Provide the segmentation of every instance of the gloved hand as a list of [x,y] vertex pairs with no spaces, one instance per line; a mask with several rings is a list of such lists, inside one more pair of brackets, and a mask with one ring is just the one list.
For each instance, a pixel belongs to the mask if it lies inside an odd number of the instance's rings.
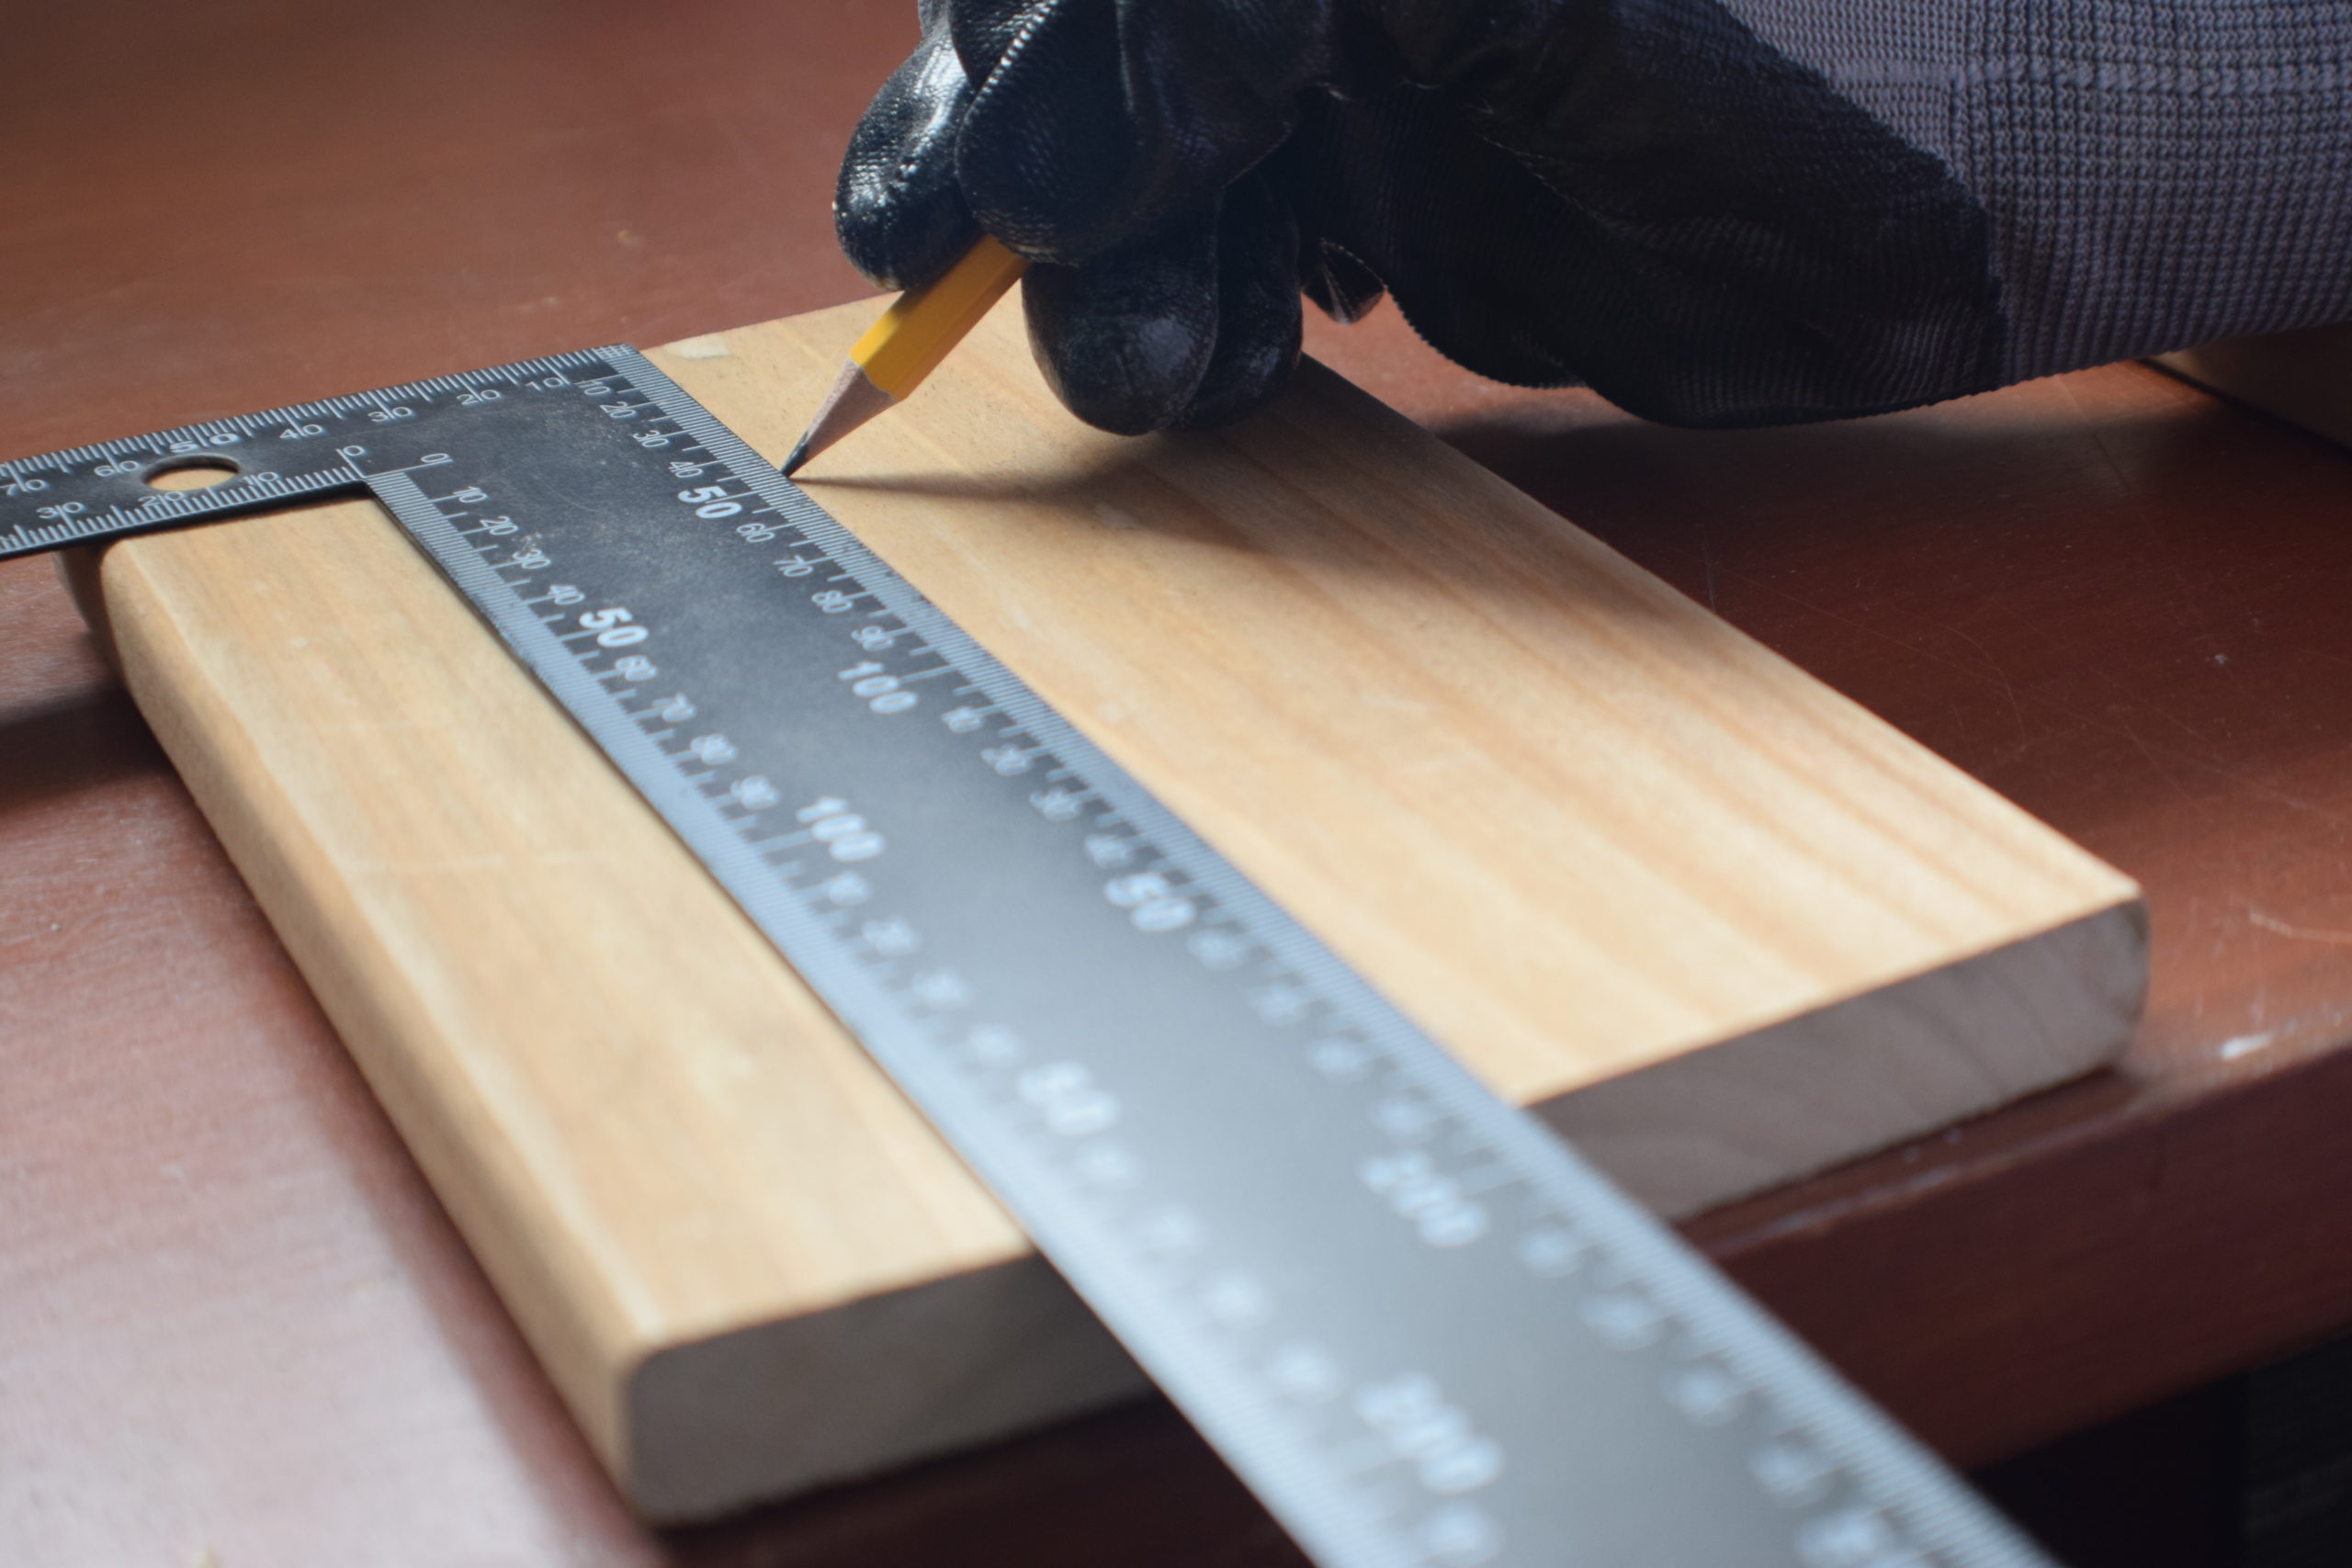
[[1337,318],[1353,320],[1386,290],[1435,348],[1480,374],[1527,386],[1589,384],[1631,412],[1674,423],[1739,426],[1876,412],[2195,341],[2352,317],[2352,0],[922,0],[922,44],[884,87],[851,141],[835,209],[844,251],[877,284],[911,287],[941,273],[983,228],[1034,261],[1024,289],[1033,344],[1054,388],[1082,419],[1123,433],[1226,422],[1271,397],[1296,361],[1301,289]]

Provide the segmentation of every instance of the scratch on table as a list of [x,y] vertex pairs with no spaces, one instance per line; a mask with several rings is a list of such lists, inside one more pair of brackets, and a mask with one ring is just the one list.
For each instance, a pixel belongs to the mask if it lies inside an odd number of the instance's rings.
[[2352,946],[2352,931],[2322,928],[2300,926],[2276,919],[2249,905],[2246,917],[2251,923],[2262,929],[2296,940],[2338,945]]
[[2113,721],[2114,725],[2135,747],[2156,773],[2171,787],[2185,794],[2188,793],[2188,787],[2128,720],[2118,717]]
[[1995,655],[1978,639],[1956,625],[1935,623],[1939,628],[1960,639],[1975,651],[1984,661],[1984,674],[1999,682],[2003,695],[2012,709],[2013,717],[2021,731],[2027,728],[2026,716],[2012,682]]
[[2280,1032],[2273,1030],[2240,1035],[2222,1043],[2217,1049],[2217,1055],[2222,1061],[2233,1061],[2266,1048],[2277,1041]]

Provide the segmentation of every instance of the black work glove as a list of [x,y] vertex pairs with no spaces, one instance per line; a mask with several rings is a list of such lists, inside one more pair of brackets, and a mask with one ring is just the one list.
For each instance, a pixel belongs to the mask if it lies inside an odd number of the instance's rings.
[[1842,416],[1913,405],[2089,363],[2352,314],[2352,0],[922,0],[923,43],[885,86],[851,141],[835,209],[844,251],[877,284],[906,288],[936,276],[985,229],[1035,262],[1024,289],[1033,344],[1054,388],[1082,419],[1121,432],[1223,423],[1278,390],[1298,354],[1300,291],[1347,321],[1389,292],[1425,339],[1471,370],[1525,386],[1589,385],[1631,412],[1679,424],[1746,425]]

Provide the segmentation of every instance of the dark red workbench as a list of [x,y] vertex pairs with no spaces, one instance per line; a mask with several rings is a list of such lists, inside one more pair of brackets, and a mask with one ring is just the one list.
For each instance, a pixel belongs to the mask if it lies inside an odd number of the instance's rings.
[[[1702,435],[1639,425],[1587,397],[1484,388],[1433,360],[1389,317],[1317,345],[1375,391],[2146,883],[2154,909],[2157,980],[2149,1021],[2123,1069],[1702,1222],[1694,1234],[1899,1416],[1956,1457],[1983,1461],[2352,1325],[2352,458],[2136,366],[2085,373],[1932,412],[1797,432]],[[747,1564],[1291,1562],[1282,1540],[1170,1414],[1149,1407],[689,1537],[652,1537],[628,1521],[130,704],[97,663],[43,560],[0,567],[0,1562],[32,1564]],[[912,35],[909,0],[620,5],[612,0],[425,0],[373,7],[227,0],[204,7],[86,0],[10,15],[0,118],[0,451],[14,455],[617,338],[646,344],[838,302],[863,287],[831,251],[825,203],[844,129]]]

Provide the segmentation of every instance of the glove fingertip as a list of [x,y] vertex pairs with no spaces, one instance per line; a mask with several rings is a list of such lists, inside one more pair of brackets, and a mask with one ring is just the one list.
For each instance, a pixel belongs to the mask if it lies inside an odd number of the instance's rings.
[[1217,212],[1212,208],[1145,241],[1079,266],[1033,263],[1023,285],[1024,306],[1034,353],[1057,396],[1082,420],[1110,432],[1132,434],[1167,428],[1185,415],[1208,372],[1217,339],[1219,279]]
[[1237,422],[1270,401],[1286,384],[1299,359],[1303,336],[1297,225],[1289,207],[1267,180],[1253,175],[1229,190],[1219,222],[1216,341],[1211,360],[1193,400],[1174,424],[1179,429],[1204,429]]
[[1216,359],[1193,400],[1167,427],[1189,431],[1211,429],[1237,423],[1267,404],[1283,389],[1296,367],[1301,350],[1302,324],[1295,294],[1290,296],[1292,306],[1286,325],[1278,321],[1254,322],[1247,336],[1241,336],[1234,321],[1222,322]]
[[980,233],[956,178],[956,137],[971,96],[969,84],[942,33],[932,36],[886,82],[851,135],[838,177],[833,208],[837,236],[844,254],[864,276],[882,288],[905,288],[930,282],[953,265]]
[[920,287],[944,274],[978,239],[981,229],[953,186],[942,192],[915,194],[900,191],[879,196],[849,188],[846,178],[834,208],[837,236],[844,255],[859,273],[880,288],[903,289]]
[[1201,381],[1214,346],[1214,315],[1204,311],[1152,308],[1152,302],[1089,276],[1089,269],[1033,264],[1023,283],[1024,308],[1034,355],[1056,396],[1081,421],[1116,434],[1140,434],[1167,428],[1182,416]]

